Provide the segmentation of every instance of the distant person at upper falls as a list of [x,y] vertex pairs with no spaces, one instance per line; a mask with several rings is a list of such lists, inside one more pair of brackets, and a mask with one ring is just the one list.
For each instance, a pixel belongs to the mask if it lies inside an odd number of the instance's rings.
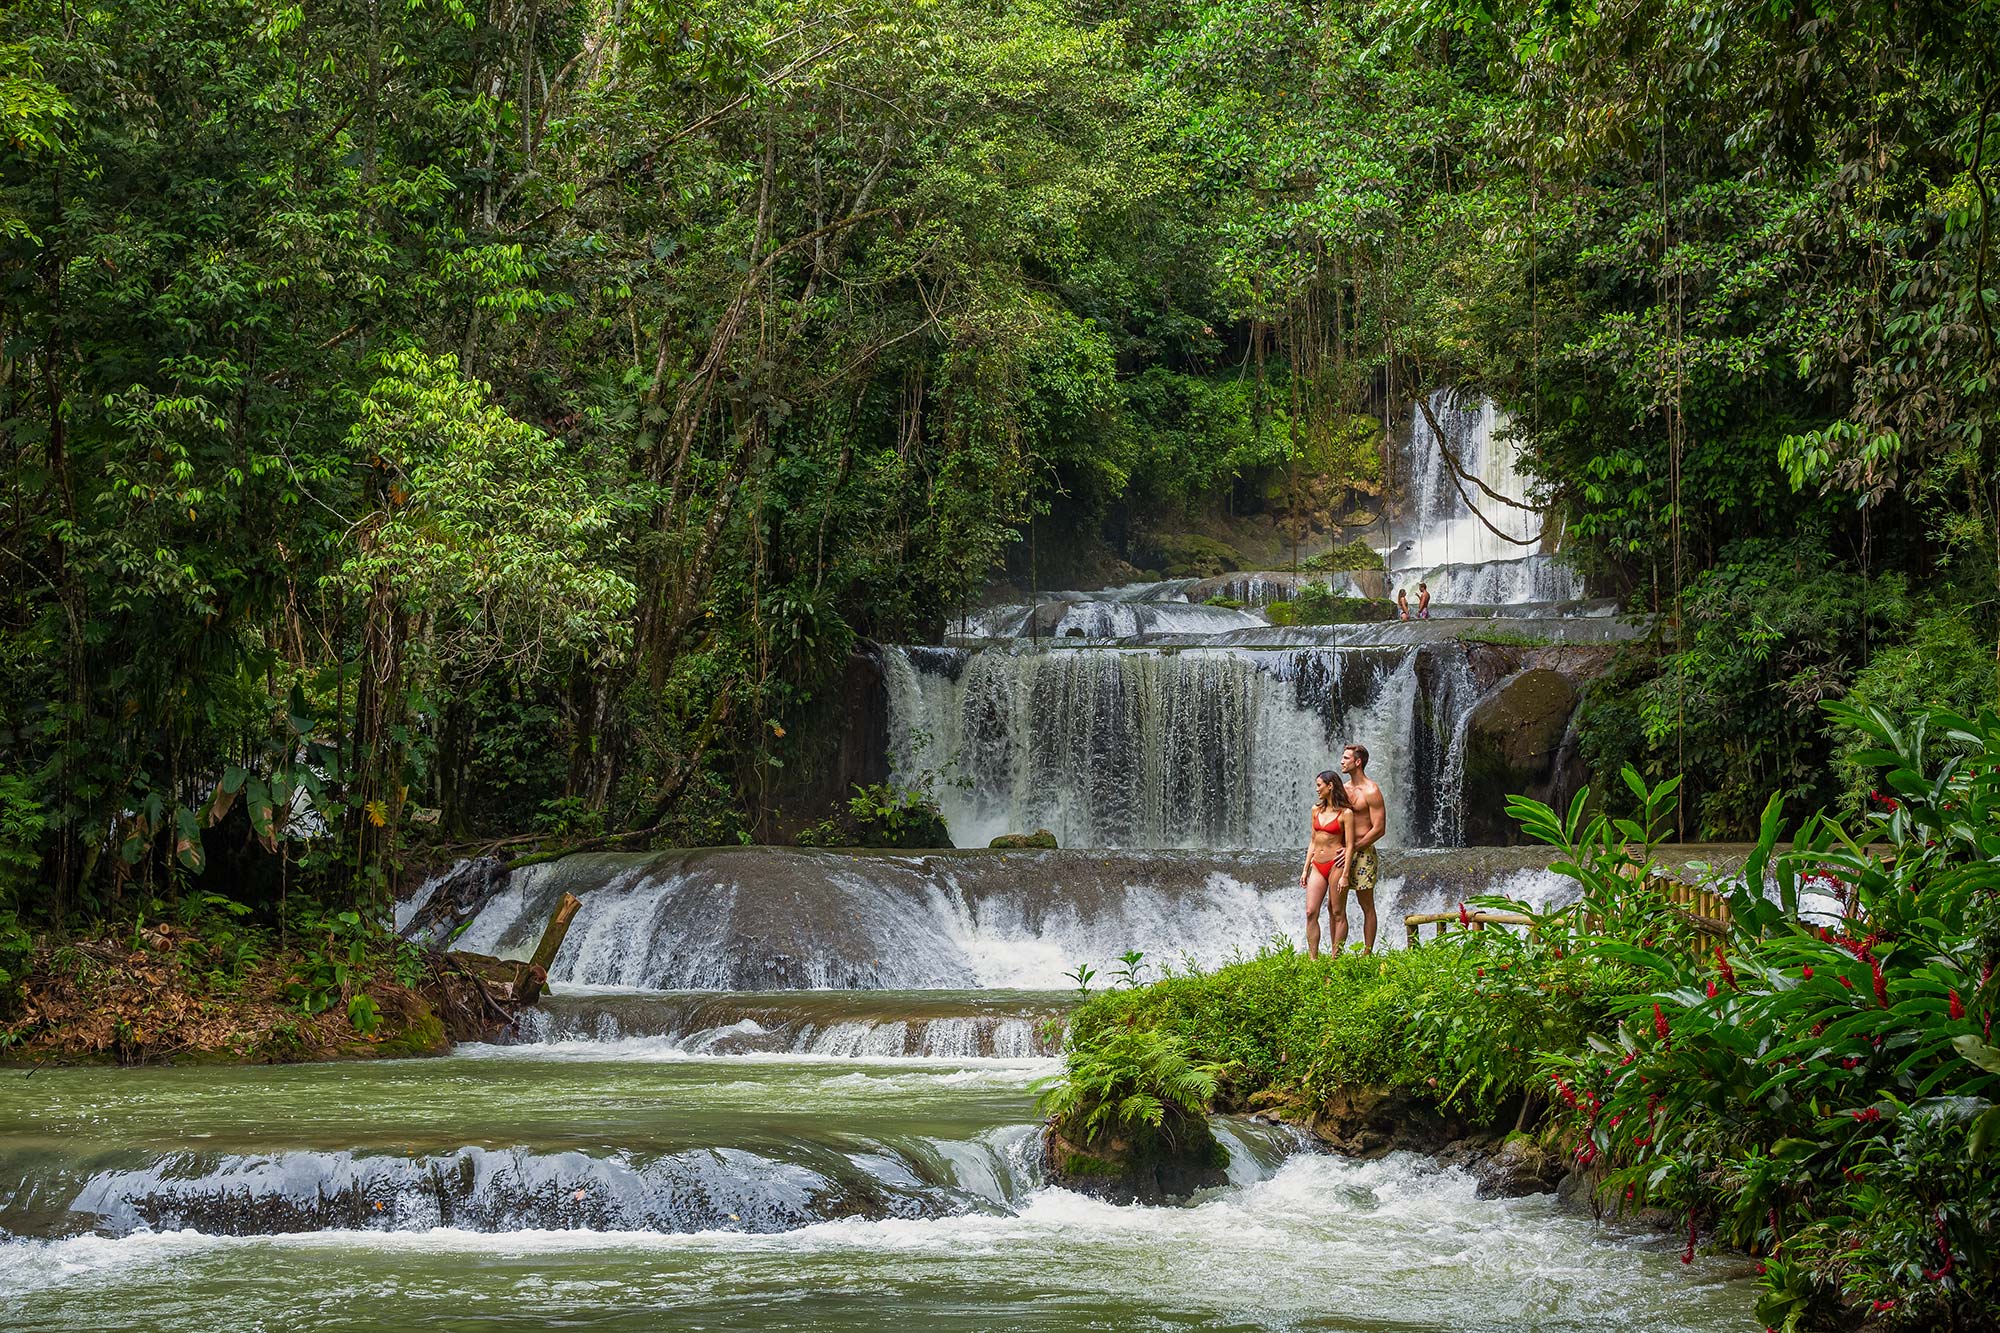
[[[1385,803],[1380,787],[1364,772],[1370,754],[1364,745],[1350,743],[1343,750],[1340,767],[1345,777],[1345,793],[1355,826],[1351,859],[1352,873],[1348,878],[1362,911],[1364,951],[1372,953],[1377,931],[1374,892],[1380,875],[1376,845],[1386,832]],[[1347,935],[1345,888],[1339,895],[1333,918],[1332,951],[1337,953],[1344,947]]]
[[1420,581],[1418,585],[1419,597],[1419,607],[1418,614],[1420,619],[1428,620],[1431,595],[1426,582]]
[[1305,934],[1309,956],[1318,959],[1320,939],[1319,912],[1331,889],[1338,904],[1330,913],[1333,923],[1333,952],[1338,953],[1345,930],[1345,894],[1355,841],[1356,821],[1345,787],[1338,774],[1328,769],[1316,776],[1316,801],[1309,814],[1310,832],[1306,863],[1299,878],[1306,895]]
[[1410,620],[1410,611],[1408,601],[1407,588],[1398,588],[1396,594],[1396,600],[1400,613],[1400,619],[1406,622]]

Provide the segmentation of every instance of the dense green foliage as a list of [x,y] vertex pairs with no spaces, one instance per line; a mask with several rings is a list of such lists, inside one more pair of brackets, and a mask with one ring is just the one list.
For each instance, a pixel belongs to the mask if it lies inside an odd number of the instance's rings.
[[1140,1150],[1186,1153],[1208,1141],[1207,1108],[1217,1089],[1216,1065],[1192,1060],[1177,1037],[1153,1028],[1109,1028],[1069,1044],[1063,1073],[1038,1085],[1037,1107],[1069,1142],[1085,1149],[1120,1139]]
[[[1622,1020],[1591,1038],[1591,1051],[1545,1056],[1557,1109],[1571,1128],[1577,1161],[1596,1169],[1601,1198],[1613,1206],[1660,1206],[1683,1211],[1689,1228],[1762,1255],[1762,1320],[1790,1331],[1839,1325],[1844,1308],[1898,1328],[1990,1328],[2000,1322],[2000,1174],[1992,1169],[2000,1134],[2000,1047],[1991,1044],[2000,945],[2000,714],[1970,719],[1940,713],[1899,728],[1880,714],[1840,707],[1840,720],[1869,743],[1854,758],[1886,774],[1877,811],[1851,826],[1814,816],[1780,853],[1781,798],[1766,805],[1762,838],[1731,898],[1733,920],[1726,941],[1698,931],[1656,895],[1641,891],[1672,794],[1633,781],[1646,811],[1640,823],[1585,819],[1581,802],[1565,817],[1527,800],[1516,801],[1527,831],[1555,845],[1584,890],[1578,906],[1542,919],[1541,935],[1622,969],[1639,982],[1616,1004]],[[1804,893],[1834,896],[1836,913],[1808,915]]]
[[[1376,503],[1385,408],[1441,386],[1493,395],[1516,422],[1550,522],[1603,588],[1666,614],[1660,639],[1595,706],[1587,744],[1604,764],[1689,772],[1688,831],[1742,832],[1748,794],[1777,785],[1802,809],[1835,796],[1834,734],[1811,705],[1855,688],[1992,696],[2000,563],[1991,208],[1998,23],[1993,3],[1791,6],[1680,0],[1628,9],[1359,1],[1307,9],[1243,0],[1201,5],[705,3],[291,6],[29,0],[0,16],[0,562],[0,893],[37,915],[90,914],[191,884],[276,903],[295,880],[355,900],[381,895],[418,837],[461,843],[526,831],[638,843],[772,837],[826,811],[799,809],[856,638],[930,636],[1047,522],[1158,568],[1193,510],[1263,511],[1290,534]],[[1961,649],[1945,676],[1891,657],[1943,634]],[[1920,605],[1966,625],[1910,637]]]
[[1090,1047],[1106,1034],[1129,1029],[1161,1031],[1183,1043],[1191,1058],[1221,1067],[1225,1088],[1236,1103],[1268,1088],[1312,1102],[1343,1086],[1405,1091],[1489,1117],[1534,1083],[1533,1052],[1583,1047],[1585,1035],[1610,1014],[1609,1001],[1630,986],[1622,970],[1536,948],[1505,931],[1456,933],[1420,949],[1310,959],[1282,939],[1253,958],[1209,972],[1168,976],[1145,986],[1100,992],[1074,1011],[1071,1042]]

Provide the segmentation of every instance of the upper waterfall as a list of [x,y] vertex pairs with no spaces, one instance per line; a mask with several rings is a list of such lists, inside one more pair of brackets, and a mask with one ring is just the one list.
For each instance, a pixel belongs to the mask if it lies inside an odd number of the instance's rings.
[[[1428,398],[1429,418],[1413,405],[1404,457],[1405,501],[1388,559],[1395,581],[1414,592],[1418,579],[1430,584],[1434,602],[1448,604],[1498,604],[1573,600],[1584,596],[1581,580],[1571,571],[1542,552],[1542,515],[1495,499],[1454,474],[1452,459],[1489,492],[1527,503],[1530,495],[1529,479],[1518,470],[1519,449],[1508,435],[1506,418],[1489,399],[1461,402],[1444,390]],[[1444,436],[1430,426],[1434,417]]]

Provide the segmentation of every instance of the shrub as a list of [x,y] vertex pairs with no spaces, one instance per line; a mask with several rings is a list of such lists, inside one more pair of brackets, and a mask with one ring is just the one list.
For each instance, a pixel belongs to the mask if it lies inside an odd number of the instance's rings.
[[1037,1106],[1067,1142],[1085,1149],[1123,1141],[1142,1157],[1151,1152],[1185,1153],[1208,1145],[1207,1107],[1217,1089],[1217,1065],[1192,1060],[1182,1040],[1172,1035],[1144,1028],[1105,1029],[1070,1045],[1063,1074],[1037,1083]]
[[951,847],[948,829],[934,797],[924,788],[903,789],[887,784],[856,785],[843,813],[801,830],[795,839],[800,845],[830,847],[934,848]]
[[1414,949],[1311,960],[1285,940],[1210,974],[1177,975],[1146,986],[1098,994],[1079,1007],[1071,1022],[1077,1041],[1124,1028],[1158,1029],[1183,1040],[1194,1057],[1227,1068],[1227,1091],[1233,1103],[1267,1087],[1315,1100],[1343,1086],[1406,1090],[1489,1118],[1534,1081],[1537,1051],[1582,1046],[1587,1032],[1608,1019],[1610,997],[1629,989],[1632,978],[1621,969],[1575,956],[1502,930],[1457,933]]
[[[1527,830],[1563,852],[1557,868],[1579,879],[1585,899],[1569,916],[1584,951],[1630,969],[1642,980],[1616,1006],[1626,1019],[1593,1038],[1588,1055],[1551,1055],[1544,1067],[1570,1127],[1578,1160],[1603,1172],[1599,1190],[1614,1206],[1650,1204],[1684,1211],[1691,1229],[1708,1224],[1721,1241],[1765,1256],[1760,1320],[1789,1332],[1868,1315],[1902,1327],[1992,1328],[2000,1290],[2000,1194],[1990,1155],[2000,1132],[2000,1049],[1990,1044],[1996,1000],[1993,922],[2000,891],[2000,716],[1932,715],[1900,728],[1880,713],[1832,704],[1834,719],[1869,740],[1855,761],[1883,770],[1890,795],[1856,832],[1814,815],[1781,854],[1782,795],[1765,806],[1760,839],[1731,898],[1734,919],[1728,940],[1700,946],[1641,889],[1674,782],[1650,790],[1628,769],[1627,778],[1648,814],[1643,822],[1584,817],[1581,796],[1565,817],[1520,797],[1512,805]],[[1808,887],[1837,894],[1845,909],[1833,925],[1801,916],[1800,895]],[[1585,912],[1603,924],[1583,935]]]

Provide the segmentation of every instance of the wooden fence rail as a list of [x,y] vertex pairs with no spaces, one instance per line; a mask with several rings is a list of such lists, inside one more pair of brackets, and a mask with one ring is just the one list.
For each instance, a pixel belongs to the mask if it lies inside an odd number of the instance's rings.
[[[1653,876],[1646,881],[1646,886],[1659,894],[1701,935],[1720,938],[1727,936],[1732,917],[1727,897],[1721,893],[1660,876]],[[1418,944],[1422,925],[1435,925],[1435,938],[1442,938],[1452,926],[1461,926],[1480,931],[1490,924],[1528,927],[1531,937],[1534,931],[1532,918],[1519,913],[1467,909],[1462,919],[1459,911],[1405,915],[1404,920],[1408,944],[1413,948]],[[1585,913],[1584,930],[1594,933],[1601,929],[1602,921],[1594,915]]]

